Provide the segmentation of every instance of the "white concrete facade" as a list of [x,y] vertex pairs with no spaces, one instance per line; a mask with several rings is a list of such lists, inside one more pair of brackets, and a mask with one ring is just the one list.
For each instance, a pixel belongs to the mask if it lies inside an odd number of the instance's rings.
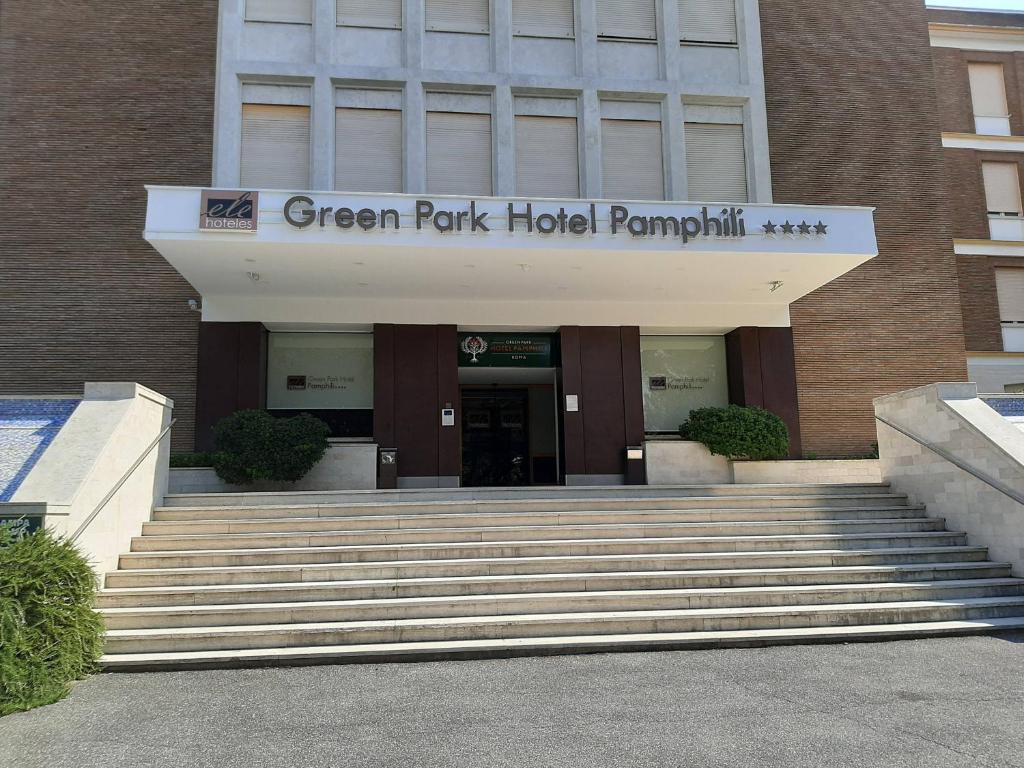
[[426,192],[425,118],[427,93],[479,94],[491,99],[494,195],[515,195],[514,96],[546,96],[578,101],[581,197],[602,199],[601,156],[602,103],[615,102],[622,117],[651,105],[661,113],[666,200],[688,200],[684,122],[692,115],[728,106],[742,111],[746,148],[749,201],[771,203],[771,185],[758,0],[736,0],[737,45],[680,44],[677,1],[657,0],[658,40],[649,41],[598,39],[596,0],[575,1],[575,34],[573,39],[513,35],[511,0],[490,0],[490,33],[425,31],[423,0],[402,0],[402,29],[381,29],[338,25],[335,0],[313,0],[312,24],[298,24],[245,21],[245,0],[220,0],[213,185],[232,189],[240,184],[241,116],[247,86],[271,86],[260,90],[262,103],[304,103],[311,106],[310,188],[334,190],[336,90],[345,88],[393,91],[402,95],[404,192],[418,194]]
[[[929,515],[945,518],[950,529],[967,532],[970,543],[984,545],[990,549],[992,559],[1012,563],[1015,575],[1024,574],[1024,504],[1017,499],[1024,498],[1024,433],[979,398],[976,384],[935,384],[874,400],[875,414],[890,423],[878,423],[879,449],[883,478],[897,491],[909,494],[913,502],[927,504]],[[1017,496],[1016,500],[994,484]]]

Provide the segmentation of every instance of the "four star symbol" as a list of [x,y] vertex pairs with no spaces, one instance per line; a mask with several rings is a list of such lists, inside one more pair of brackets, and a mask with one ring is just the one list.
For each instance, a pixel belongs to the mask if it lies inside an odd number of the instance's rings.
[[827,225],[820,220],[816,225],[809,224],[806,220],[802,220],[799,224],[793,224],[788,219],[782,224],[776,224],[769,220],[762,227],[765,235],[775,235],[781,230],[782,234],[789,235],[793,235],[798,233],[803,236],[811,236],[812,228],[816,235],[823,236],[827,234]]

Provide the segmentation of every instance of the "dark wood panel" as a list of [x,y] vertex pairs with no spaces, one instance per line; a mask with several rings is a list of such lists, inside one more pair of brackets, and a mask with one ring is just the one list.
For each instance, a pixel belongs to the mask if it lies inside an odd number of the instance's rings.
[[390,324],[376,324],[374,328],[374,407],[373,420],[375,441],[382,449],[392,449],[396,447],[395,434],[395,365],[394,354],[395,332],[394,326]]
[[626,444],[623,393],[622,354],[619,327],[581,327],[580,332],[580,355],[583,387],[581,407],[585,414],[584,429],[587,474],[622,474],[624,466],[623,450]]
[[633,446],[642,445],[644,437],[643,388],[640,349],[640,332],[638,327],[621,327],[620,331],[621,343],[621,364],[623,387],[624,423],[626,445]]
[[801,440],[799,410],[792,329],[788,328],[759,328],[760,362],[762,373],[763,407],[782,418],[786,422],[790,437],[790,456],[795,458],[801,456]]
[[585,410],[587,405],[582,393],[582,374],[580,354],[580,328],[575,326],[564,326],[559,330],[562,365],[562,382],[561,401],[558,406],[563,414],[563,440],[564,472],[568,475],[581,475],[586,473],[586,449],[584,437],[584,411],[565,413],[565,395],[576,394],[580,399],[581,408]]
[[440,425],[441,408],[452,407],[455,411],[455,427],[439,427],[438,448],[438,475],[444,477],[460,476],[462,472],[462,465],[460,449],[461,400],[458,376],[458,340],[457,327],[453,325],[436,326],[438,399],[433,412],[436,424]]
[[438,443],[439,415],[437,411],[438,395],[438,366],[437,335],[435,326],[395,325],[395,432],[399,472],[401,477],[433,477],[438,475]]
[[200,324],[198,338],[196,445],[197,450],[209,450],[213,448],[213,426],[221,419],[239,410],[263,408],[265,404],[267,337],[266,330],[261,323],[223,323],[205,322]]

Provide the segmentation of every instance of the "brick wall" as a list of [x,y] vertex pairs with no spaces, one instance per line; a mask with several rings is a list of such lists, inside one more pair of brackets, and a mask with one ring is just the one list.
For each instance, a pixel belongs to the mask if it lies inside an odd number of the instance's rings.
[[761,12],[774,192],[776,203],[875,205],[880,256],[796,303],[792,309],[804,452],[841,456],[867,450],[876,437],[871,398],[932,382],[965,380],[966,368],[959,291],[945,196],[945,181],[925,8],[919,0],[845,2],[812,0],[761,0]]
[[[968,68],[971,62],[1002,63],[1012,135],[1024,136],[1024,52],[996,52],[933,47],[932,54],[941,131],[956,133],[974,133],[975,129]],[[1019,163],[1019,178],[1024,179],[1024,154],[946,148],[944,152],[953,235],[956,239],[989,239],[987,211],[981,165],[983,160]],[[995,260],[984,256],[959,256],[957,260],[964,328],[967,349],[973,352],[1002,351],[1002,338],[994,270]],[[1024,15],[968,12],[931,9],[927,15],[932,23],[979,26],[1024,28]]]
[[4,105],[0,131],[0,207],[4,212],[0,248],[0,393],[79,393],[85,380],[135,380],[175,399],[175,448],[187,449],[193,444],[197,316],[185,303],[197,294],[142,238],[146,199],[143,184],[208,185],[210,177],[217,15],[215,1],[153,0],[141,4],[124,0],[76,4],[7,0],[0,3],[0,104]]
[[1024,95],[1020,85],[1024,80],[1024,53],[976,51],[966,51],[952,48],[934,47],[932,52],[940,129],[947,132],[974,133],[975,128],[968,67],[969,63],[995,63],[1003,65],[1003,74],[1012,133],[1016,135],[1024,135]]

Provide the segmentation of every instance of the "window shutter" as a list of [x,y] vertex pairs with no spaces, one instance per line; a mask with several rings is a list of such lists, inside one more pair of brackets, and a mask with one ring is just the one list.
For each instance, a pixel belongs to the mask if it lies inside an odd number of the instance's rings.
[[313,20],[313,9],[312,0],[245,0],[245,20],[250,21],[278,22],[311,24]]
[[685,130],[688,189],[688,198],[697,201],[724,202],[744,202],[748,200],[743,126],[732,124],[686,123]]
[[512,0],[512,26],[514,35],[526,36],[570,38],[574,37],[574,0]]
[[563,198],[579,198],[578,132],[576,118],[518,115],[515,119],[516,139],[516,189],[519,196]]
[[1006,117],[1008,113],[1003,66],[997,63],[970,63],[968,67],[971,93],[974,114],[978,116],[995,117]]
[[403,191],[402,154],[402,113],[397,110],[346,108],[337,108],[336,112],[335,175],[335,189],[352,192],[376,192],[397,193]]
[[679,11],[680,39],[685,42],[716,43],[733,44],[737,43],[737,24],[735,0],[678,0]]
[[490,115],[447,112],[427,112],[427,190],[433,194],[492,195],[491,124]]
[[657,40],[657,30],[655,0],[597,0],[598,37]]
[[240,184],[244,187],[256,188],[307,189],[309,185],[310,141],[310,107],[254,104],[244,104],[242,113],[241,169]]
[[426,0],[425,12],[426,16],[426,31],[438,31],[488,33],[490,28],[489,0]]
[[664,200],[664,178],[661,123],[653,121],[602,119],[602,149],[603,197],[610,199],[629,200]]
[[1021,215],[1021,196],[1018,175],[1018,169],[1016,163],[996,162],[982,162],[982,169],[986,199],[986,206],[989,213],[997,213]]
[[1024,322],[1024,268],[996,268],[995,273],[1000,317],[1003,322]]
[[401,29],[402,25],[402,0],[337,0],[336,11],[336,23],[341,26]]

